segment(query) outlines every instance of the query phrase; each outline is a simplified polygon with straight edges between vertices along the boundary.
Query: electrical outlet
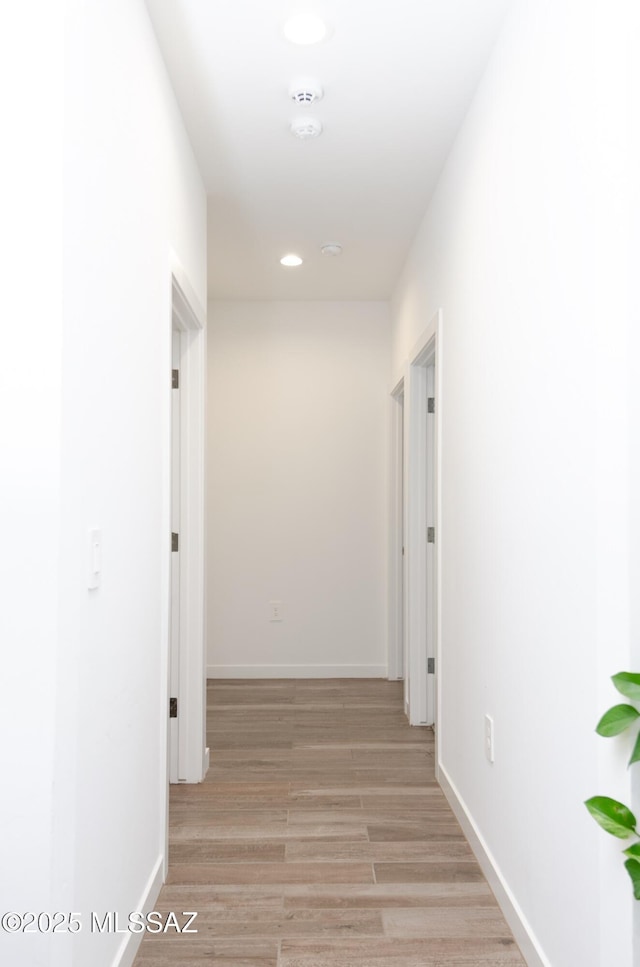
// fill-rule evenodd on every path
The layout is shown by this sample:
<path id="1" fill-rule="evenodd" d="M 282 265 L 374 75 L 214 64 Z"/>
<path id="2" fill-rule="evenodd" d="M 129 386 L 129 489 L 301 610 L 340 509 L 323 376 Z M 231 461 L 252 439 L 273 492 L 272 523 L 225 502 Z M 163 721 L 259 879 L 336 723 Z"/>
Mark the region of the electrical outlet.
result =
<path id="1" fill-rule="evenodd" d="M 494 763 L 494 725 L 492 717 L 488 715 L 485 715 L 484 726 L 484 735 L 485 753 L 487 758 L 490 763 Z"/>
<path id="2" fill-rule="evenodd" d="M 269 615 L 270 613 L 269 622 L 280 622 L 283 620 L 282 611 L 282 602 L 273 600 L 269 602 Z"/>

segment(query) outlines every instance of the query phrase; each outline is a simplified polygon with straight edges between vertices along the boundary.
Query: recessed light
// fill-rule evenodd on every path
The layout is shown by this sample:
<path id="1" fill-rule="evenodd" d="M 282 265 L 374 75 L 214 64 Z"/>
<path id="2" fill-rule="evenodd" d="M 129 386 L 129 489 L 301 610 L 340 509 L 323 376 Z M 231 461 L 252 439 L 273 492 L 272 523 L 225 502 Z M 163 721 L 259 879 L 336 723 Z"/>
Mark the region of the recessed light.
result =
<path id="1" fill-rule="evenodd" d="M 299 266 L 303 263 L 303 259 L 295 254 L 291 253 L 284 256 L 280 259 L 280 263 L 284 266 L 289 267 L 295 267 Z"/>
<path id="2" fill-rule="evenodd" d="M 312 45 L 320 42 L 327 36 L 327 27 L 324 21 L 319 17 L 313 14 L 303 13 L 291 17 L 284 25 L 284 33 L 287 39 L 291 42 L 300 45 Z"/>

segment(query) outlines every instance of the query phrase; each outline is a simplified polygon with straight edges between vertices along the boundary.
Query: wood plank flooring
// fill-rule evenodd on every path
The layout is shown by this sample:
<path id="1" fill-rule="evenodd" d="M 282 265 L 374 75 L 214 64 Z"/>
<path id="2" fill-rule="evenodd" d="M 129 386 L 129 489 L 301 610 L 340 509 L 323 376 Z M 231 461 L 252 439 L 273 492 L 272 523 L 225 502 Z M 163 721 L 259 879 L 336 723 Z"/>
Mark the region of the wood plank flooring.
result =
<path id="1" fill-rule="evenodd" d="M 145 935 L 134 967 L 501 967 L 526 966 L 484 877 L 434 777 L 434 742 L 431 730 L 408 727 L 402 708 L 402 684 L 380 680 L 210 681 L 208 682 L 208 738 L 212 764 L 205 783 L 171 787 L 169 876 L 156 907 L 157 911 L 197 911 L 197 934 Z"/>

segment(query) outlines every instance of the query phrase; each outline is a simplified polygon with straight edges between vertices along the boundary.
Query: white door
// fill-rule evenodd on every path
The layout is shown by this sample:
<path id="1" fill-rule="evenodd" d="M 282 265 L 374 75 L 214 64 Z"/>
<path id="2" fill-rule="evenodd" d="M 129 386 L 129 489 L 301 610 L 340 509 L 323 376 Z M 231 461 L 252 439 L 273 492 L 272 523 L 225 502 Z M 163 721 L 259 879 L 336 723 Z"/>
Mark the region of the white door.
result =
<path id="1" fill-rule="evenodd" d="M 436 716 L 436 677 L 439 648 L 438 586 L 439 560 L 439 511 L 438 478 L 440 372 L 439 357 L 442 348 L 436 337 L 440 324 L 439 312 L 423 335 L 409 364 L 404 384 L 405 398 L 405 488 L 406 613 L 407 663 L 405 671 L 407 678 L 408 715 L 411 725 L 434 725 Z"/>
<path id="2" fill-rule="evenodd" d="M 179 707 L 180 685 L 180 661 L 181 657 L 180 638 L 180 531 L 181 426 L 179 376 L 180 364 L 180 332 L 172 331 L 172 387 L 171 482 L 171 598 L 169 682 L 170 686 L 169 765 L 169 782 L 177 782 L 184 778 L 181 752 Z"/>
<path id="3" fill-rule="evenodd" d="M 438 538 L 436 530 L 435 471 L 435 365 L 432 363 L 426 367 L 427 411 L 426 417 L 425 488 L 427 535 L 426 562 L 426 639 L 425 644 L 427 660 L 426 693 L 426 724 L 435 726 L 436 676 L 436 542 Z"/>

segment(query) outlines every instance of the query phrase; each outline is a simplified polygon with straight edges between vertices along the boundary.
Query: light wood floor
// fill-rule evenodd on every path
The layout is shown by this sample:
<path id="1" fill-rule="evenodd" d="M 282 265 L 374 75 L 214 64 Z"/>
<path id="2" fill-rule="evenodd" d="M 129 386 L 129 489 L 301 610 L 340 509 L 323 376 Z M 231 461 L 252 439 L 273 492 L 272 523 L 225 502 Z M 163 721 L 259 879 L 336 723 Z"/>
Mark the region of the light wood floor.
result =
<path id="1" fill-rule="evenodd" d="M 162 911 L 197 911 L 198 935 L 145 936 L 134 967 L 385 967 L 521 967 L 525 964 L 455 818 L 434 778 L 434 742 L 431 730 L 408 727 L 402 710 L 402 684 L 383 680 L 209 681 L 208 689 L 211 768 L 204 784 L 171 787 L 169 876 L 155 909 Z"/>

